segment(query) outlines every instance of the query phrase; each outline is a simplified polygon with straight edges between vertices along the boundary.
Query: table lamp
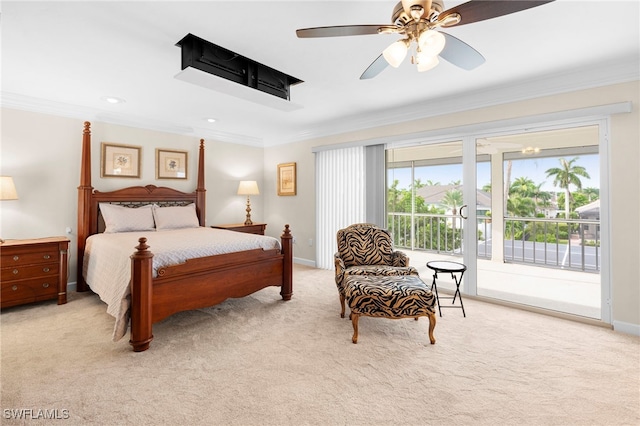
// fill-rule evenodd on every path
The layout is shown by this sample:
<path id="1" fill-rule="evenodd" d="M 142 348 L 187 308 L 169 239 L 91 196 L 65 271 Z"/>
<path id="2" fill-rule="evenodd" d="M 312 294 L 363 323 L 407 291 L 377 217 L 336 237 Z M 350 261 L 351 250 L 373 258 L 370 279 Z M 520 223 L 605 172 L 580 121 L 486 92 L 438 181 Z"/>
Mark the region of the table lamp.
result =
<path id="1" fill-rule="evenodd" d="M 246 219 L 243 225 L 252 225 L 251 217 L 250 213 L 251 209 L 250 204 L 250 195 L 259 195 L 259 190 L 256 181 L 240 181 L 237 193 L 239 195 L 247 195 Z"/>
<path id="2" fill-rule="evenodd" d="M 18 198 L 16 189 L 12 177 L 8 176 L 0 176 L 0 200 L 4 201 L 5 200 L 17 200 Z M 0 244 L 4 243 L 4 239 L 0 238 Z"/>

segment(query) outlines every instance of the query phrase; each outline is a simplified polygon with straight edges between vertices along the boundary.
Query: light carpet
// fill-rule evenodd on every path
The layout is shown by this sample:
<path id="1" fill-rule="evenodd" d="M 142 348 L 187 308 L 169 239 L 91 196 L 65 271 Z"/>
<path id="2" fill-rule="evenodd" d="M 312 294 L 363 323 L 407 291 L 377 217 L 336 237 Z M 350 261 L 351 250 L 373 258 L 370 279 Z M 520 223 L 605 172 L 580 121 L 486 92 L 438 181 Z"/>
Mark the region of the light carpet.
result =
<path id="1" fill-rule="evenodd" d="M 465 298 L 466 319 L 458 309 L 445 309 L 435 328 L 436 345 L 428 344 L 428 320 L 360 318 L 358 344 L 351 343 L 352 323 L 339 317 L 339 300 L 332 272 L 296 265 L 294 275 L 294 295 L 290 302 L 281 302 L 277 288 L 265 289 L 249 297 L 227 301 L 213 308 L 179 313 L 154 326 L 155 338 L 147 352 L 132 353 L 127 337 L 116 343 L 110 341 L 114 320 L 106 312 L 106 306 L 92 293 L 72 293 L 66 306 L 48 302 L 3 310 L 1 317 L 1 344 L 2 424 L 137 425 L 389 425 L 640 425 L 640 339 L 606 329 Z M 65 420 L 22 420 L 14 418 L 21 413 L 34 417 L 54 415 Z"/>

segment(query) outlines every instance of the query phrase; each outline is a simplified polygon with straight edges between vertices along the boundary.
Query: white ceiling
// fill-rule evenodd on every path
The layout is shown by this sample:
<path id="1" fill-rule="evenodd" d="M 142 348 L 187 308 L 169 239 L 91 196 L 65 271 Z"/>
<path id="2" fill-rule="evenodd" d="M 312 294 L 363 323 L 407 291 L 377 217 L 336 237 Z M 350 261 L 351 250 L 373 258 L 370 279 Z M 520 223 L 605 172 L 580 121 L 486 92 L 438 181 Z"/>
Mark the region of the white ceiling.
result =
<path id="1" fill-rule="evenodd" d="M 442 60 L 434 70 L 419 74 L 407 60 L 397 69 L 389 67 L 372 80 L 359 80 L 359 76 L 387 45 L 400 38 L 392 34 L 311 39 L 298 39 L 294 31 L 299 28 L 336 25 L 389 23 L 395 0 L 383 1 L 237 1 L 109 2 L 87 1 L 2 1 L 2 106 L 148 128 L 258 146 L 268 146 L 353 130 L 559 92 L 640 79 L 640 4 L 639 0 L 615 1 L 561 0 L 519 13 L 445 30 L 485 55 L 486 63 L 471 71 L 462 70 Z M 286 112 L 187 83 L 174 77 L 181 71 L 180 48 L 174 44 L 190 33 L 304 81 L 291 88 L 291 101 L 303 108 Z M 100 100 L 107 95 L 126 99 L 125 103 L 113 105 Z M 463 2 L 445 0 L 445 10 Z M 219 120 L 212 124 L 206 121 L 210 116 Z"/>

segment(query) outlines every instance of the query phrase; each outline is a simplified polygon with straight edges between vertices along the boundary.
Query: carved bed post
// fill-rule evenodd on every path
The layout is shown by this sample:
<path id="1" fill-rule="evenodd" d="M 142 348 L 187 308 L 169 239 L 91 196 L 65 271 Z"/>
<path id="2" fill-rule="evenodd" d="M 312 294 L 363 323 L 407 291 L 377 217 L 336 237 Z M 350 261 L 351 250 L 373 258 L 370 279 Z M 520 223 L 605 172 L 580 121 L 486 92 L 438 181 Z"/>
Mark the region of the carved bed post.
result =
<path id="1" fill-rule="evenodd" d="M 197 185 L 196 192 L 197 197 L 196 200 L 196 206 L 198 211 L 199 221 L 200 226 L 205 226 L 206 215 L 206 211 L 205 207 L 206 203 L 205 175 L 204 158 L 204 139 L 200 139 L 198 167 Z"/>
<path id="2" fill-rule="evenodd" d="M 292 295 L 293 273 L 293 238 L 289 229 L 289 224 L 286 224 L 281 239 L 282 250 L 284 255 L 283 276 L 283 281 L 280 293 L 284 301 L 290 300 Z"/>
<path id="3" fill-rule="evenodd" d="M 83 262 L 86 239 L 89 235 L 90 229 L 91 205 L 90 207 L 91 196 L 93 189 L 91 185 L 91 139 L 90 122 L 86 121 L 84 125 L 82 145 L 82 151 L 80 177 L 80 185 L 78 188 L 78 212 L 77 235 L 77 291 L 81 292 L 89 289 L 84 280 L 83 273 Z"/>
<path id="4" fill-rule="evenodd" d="M 133 347 L 134 351 L 139 352 L 147 350 L 153 338 L 152 329 L 152 299 L 153 295 L 152 270 L 152 266 L 153 254 L 148 250 L 150 246 L 146 245 L 147 238 L 141 237 L 134 253 L 131 257 L 131 326 L 130 343 Z"/>

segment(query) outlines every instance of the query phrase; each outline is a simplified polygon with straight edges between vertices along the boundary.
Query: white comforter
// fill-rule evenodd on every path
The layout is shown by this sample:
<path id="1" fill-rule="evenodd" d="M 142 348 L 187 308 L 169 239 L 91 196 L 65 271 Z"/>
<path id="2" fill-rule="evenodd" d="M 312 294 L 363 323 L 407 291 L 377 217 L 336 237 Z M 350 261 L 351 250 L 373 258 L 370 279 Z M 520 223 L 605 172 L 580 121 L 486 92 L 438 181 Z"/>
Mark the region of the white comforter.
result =
<path id="1" fill-rule="evenodd" d="M 130 257 L 134 252 L 140 237 L 146 237 L 149 250 L 154 254 L 153 263 L 153 277 L 157 275 L 158 268 L 165 266 L 182 263 L 188 259 L 260 248 L 265 249 L 280 249 L 280 242 L 272 237 L 237 232 L 219 229 L 202 227 L 197 228 L 150 232 L 132 232 L 108 234 L 96 234 L 87 239 L 84 258 L 83 275 L 88 285 L 107 305 L 107 312 L 116 318 L 113 336 L 115 342 L 126 334 L 129 322 L 131 262 Z"/>

